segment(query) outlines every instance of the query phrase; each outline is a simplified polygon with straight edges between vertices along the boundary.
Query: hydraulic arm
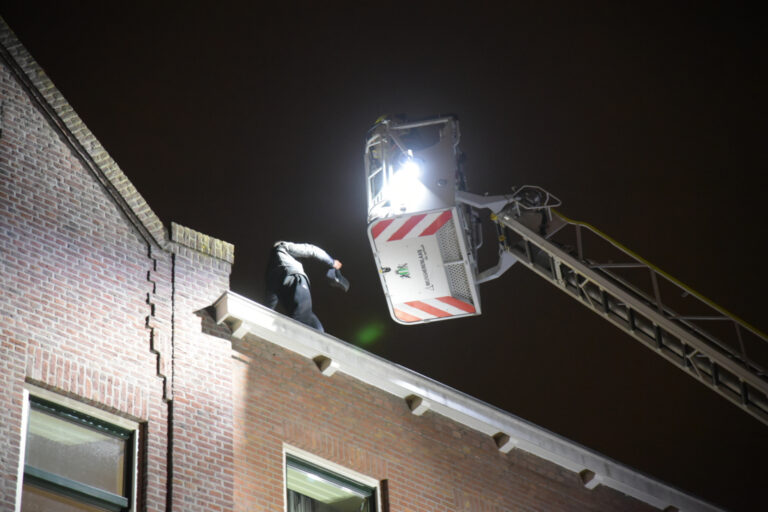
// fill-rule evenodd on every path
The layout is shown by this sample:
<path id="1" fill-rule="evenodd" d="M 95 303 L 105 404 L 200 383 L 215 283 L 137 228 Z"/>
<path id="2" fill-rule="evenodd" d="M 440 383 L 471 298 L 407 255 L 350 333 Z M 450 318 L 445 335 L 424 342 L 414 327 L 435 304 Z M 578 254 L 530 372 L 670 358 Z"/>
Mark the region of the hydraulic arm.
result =
<path id="1" fill-rule="evenodd" d="M 768 377 L 765 372 L 768 359 L 768 337 L 674 279 L 589 225 L 569 220 L 554 210 L 560 201 L 538 187 L 522 187 L 509 196 L 478 196 L 459 191 L 456 200 L 478 208 L 490 208 L 499 239 L 500 260 L 497 267 L 479 275 L 479 282 L 496 277 L 515 262 L 521 263 L 579 302 L 616 326 L 764 423 L 768 425 Z"/>

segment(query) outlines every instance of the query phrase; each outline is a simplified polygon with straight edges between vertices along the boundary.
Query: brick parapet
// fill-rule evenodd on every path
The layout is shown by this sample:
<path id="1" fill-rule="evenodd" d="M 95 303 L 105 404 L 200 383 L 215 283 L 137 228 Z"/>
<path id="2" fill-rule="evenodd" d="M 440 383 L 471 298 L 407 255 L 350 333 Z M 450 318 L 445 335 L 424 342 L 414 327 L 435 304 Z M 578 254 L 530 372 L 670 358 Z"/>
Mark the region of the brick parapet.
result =
<path id="1" fill-rule="evenodd" d="M 176 243 L 185 247 L 193 249 L 198 252 L 224 261 L 230 264 L 234 264 L 234 245 L 230 243 L 220 240 L 176 223 L 172 221 L 171 226 L 171 240 Z"/>

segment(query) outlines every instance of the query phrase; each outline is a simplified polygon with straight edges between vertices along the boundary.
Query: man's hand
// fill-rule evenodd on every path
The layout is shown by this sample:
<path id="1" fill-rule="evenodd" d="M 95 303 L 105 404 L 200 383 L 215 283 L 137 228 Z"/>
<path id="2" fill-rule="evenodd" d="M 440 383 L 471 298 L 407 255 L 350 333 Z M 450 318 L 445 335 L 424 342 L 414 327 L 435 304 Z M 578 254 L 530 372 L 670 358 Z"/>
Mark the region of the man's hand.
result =
<path id="1" fill-rule="evenodd" d="M 342 263 L 338 260 L 334 260 L 333 267 L 333 268 L 338 270 L 339 269 L 342 267 Z"/>

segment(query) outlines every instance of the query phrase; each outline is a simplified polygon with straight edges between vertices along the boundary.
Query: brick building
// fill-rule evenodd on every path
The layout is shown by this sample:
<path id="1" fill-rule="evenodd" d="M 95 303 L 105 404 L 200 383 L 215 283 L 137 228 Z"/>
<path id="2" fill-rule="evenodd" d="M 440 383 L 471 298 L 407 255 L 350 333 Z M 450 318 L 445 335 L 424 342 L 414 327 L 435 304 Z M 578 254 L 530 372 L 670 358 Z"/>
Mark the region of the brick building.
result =
<path id="1" fill-rule="evenodd" d="M 164 225 L 5 24 L 0 20 L 0 386 L 0 440 L 0 510 L 172 510 L 176 511 L 281 510 L 476 511 L 539 510 L 717 510 L 713 506 L 516 417 L 325 334 L 321 334 L 228 291 L 234 246 L 176 224 Z"/>

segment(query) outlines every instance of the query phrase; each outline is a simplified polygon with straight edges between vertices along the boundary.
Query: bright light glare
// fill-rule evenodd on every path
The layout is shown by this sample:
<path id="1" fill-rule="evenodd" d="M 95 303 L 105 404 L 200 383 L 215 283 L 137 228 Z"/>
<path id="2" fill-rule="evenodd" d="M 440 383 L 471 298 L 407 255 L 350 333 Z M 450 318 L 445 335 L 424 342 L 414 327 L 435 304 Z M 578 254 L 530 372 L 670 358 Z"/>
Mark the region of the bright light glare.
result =
<path id="1" fill-rule="evenodd" d="M 396 171 L 394 179 L 396 179 L 400 175 L 402 180 L 408 179 L 409 180 L 418 179 L 420 175 L 421 171 L 419 164 L 413 159 L 407 159 L 400 168 Z"/>
<path id="2" fill-rule="evenodd" d="M 386 195 L 391 202 L 393 206 L 410 209 L 416 206 L 415 203 L 421 200 L 425 186 L 420 182 L 421 169 L 418 163 L 413 159 L 409 158 L 394 172 L 390 181 Z"/>

